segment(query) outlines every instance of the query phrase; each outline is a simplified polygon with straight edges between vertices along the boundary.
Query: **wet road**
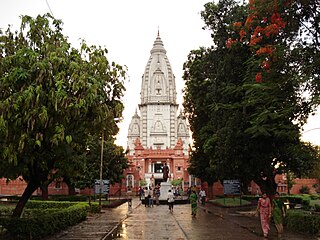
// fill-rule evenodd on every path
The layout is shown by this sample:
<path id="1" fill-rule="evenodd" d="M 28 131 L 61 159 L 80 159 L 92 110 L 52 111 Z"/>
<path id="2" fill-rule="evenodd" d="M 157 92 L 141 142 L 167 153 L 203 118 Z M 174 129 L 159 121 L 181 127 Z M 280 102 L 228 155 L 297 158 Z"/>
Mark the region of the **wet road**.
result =
<path id="1" fill-rule="evenodd" d="M 131 213 L 126 220 L 124 220 L 115 235 L 108 239 L 189 239 L 241 239 L 254 240 L 262 238 L 255 235 L 231 222 L 226 221 L 226 220 L 218 215 L 207 213 L 200 208 L 196 217 L 192 217 L 190 207 L 189 205 L 175 205 L 173 213 L 169 213 L 168 206 L 162 205 L 151 208 L 145 208 L 144 206 L 140 206 Z"/>
<path id="2" fill-rule="evenodd" d="M 258 217 L 254 217 L 247 211 L 240 212 L 236 209 L 221 208 L 208 204 L 204 207 L 198 208 L 198 212 L 196 218 L 192 217 L 189 204 L 179 205 L 175 205 L 173 213 L 170 213 L 167 205 L 163 205 L 147 208 L 138 201 L 138 199 L 134 199 L 132 209 L 128 209 L 128 205 L 124 204 L 117 208 L 113 209 L 104 209 L 104 213 L 90 216 L 87 220 L 79 224 L 46 239 L 51 240 L 57 239 L 62 240 L 82 240 L 86 239 L 95 240 L 109 240 L 113 239 L 120 240 L 133 239 L 160 240 L 164 239 L 169 240 L 204 240 L 208 239 L 223 240 L 250 240 L 263 239 Z M 308 239 L 316 240 L 318 238 L 297 233 L 285 229 L 285 232 L 282 239 L 289 240 L 301 240 Z M 275 228 L 272 224 L 269 239 L 270 240 L 278 239 Z"/>

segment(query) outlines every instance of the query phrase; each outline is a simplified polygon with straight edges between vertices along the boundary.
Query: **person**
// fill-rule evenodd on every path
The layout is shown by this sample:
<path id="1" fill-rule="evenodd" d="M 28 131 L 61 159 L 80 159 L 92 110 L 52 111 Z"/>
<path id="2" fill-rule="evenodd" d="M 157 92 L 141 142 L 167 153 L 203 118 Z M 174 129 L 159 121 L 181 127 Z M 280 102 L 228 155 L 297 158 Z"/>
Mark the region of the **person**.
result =
<path id="1" fill-rule="evenodd" d="M 188 187 L 187 192 L 188 202 L 190 202 L 189 199 L 190 201 L 190 196 L 192 192 L 191 189 L 191 187 Z"/>
<path id="2" fill-rule="evenodd" d="M 274 223 L 278 233 L 278 237 L 280 238 L 282 237 L 283 229 L 283 223 L 285 215 L 285 209 L 283 201 L 279 198 L 279 194 L 280 193 L 276 192 L 272 204 L 272 215 Z"/>
<path id="3" fill-rule="evenodd" d="M 148 206 L 149 208 L 149 197 L 148 199 L 149 193 L 148 187 L 145 187 L 144 193 L 145 201 L 145 207 L 147 207 Z"/>
<path id="4" fill-rule="evenodd" d="M 153 207 L 154 206 L 153 201 L 153 197 L 154 197 L 152 188 L 149 186 L 149 193 L 148 197 L 149 203 L 149 207 Z"/>
<path id="5" fill-rule="evenodd" d="M 158 207 L 160 203 L 159 204 L 160 191 L 160 187 L 158 183 L 155 188 L 155 194 L 154 192 L 156 204 Z"/>
<path id="6" fill-rule="evenodd" d="M 194 216 L 195 218 L 197 211 L 197 202 L 198 198 L 195 190 L 192 190 L 192 193 L 190 195 L 191 213 L 193 217 Z"/>
<path id="7" fill-rule="evenodd" d="M 168 168 L 167 163 L 164 164 L 166 165 L 164 165 L 162 170 L 163 174 L 163 181 L 166 182 L 167 182 L 167 181 L 169 174 L 169 166 Z"/>
<path id="8" fill-rule="evenodd" d="M 178 196 L 178 186 L 175 186 L 173 190 L 173 193 L 176 199 Z"/>
<path id="9" fill-rule="evenodd" d="M 205 205 L 206 195 L 206 193 L 204 189 L 202 189 L 199 193 L 199 197 L 201 201 L 202 206 L 203 205 Z"/>
<path id="10" fill-rule="evenodd" d="M 140 186 L 139 189 L 139 198 L 141 201 L 144 196 L 144 192 L 143 187 Z"/>
<path id="11" fill-rule="evenodd" d="M 174 201 L 174 197 L 173 193 L 171 189 L 169 189 L 168 192 L 167 198 L 170 212 L 173 212 Z"/>
<path id="12" fill-rule="evenodd" d="M 260 221 L 264 237 L 267 238 L 268 238 L 268 234 L 270 229 L 269 222 L 269 221 L 271 217 L 271 206 L 270 199 L 268 198 L 266 193 L 262 193 L 262 198 L 259 198 L 257 207 L 256 212 L 256 216 L 260 211 Z"/>

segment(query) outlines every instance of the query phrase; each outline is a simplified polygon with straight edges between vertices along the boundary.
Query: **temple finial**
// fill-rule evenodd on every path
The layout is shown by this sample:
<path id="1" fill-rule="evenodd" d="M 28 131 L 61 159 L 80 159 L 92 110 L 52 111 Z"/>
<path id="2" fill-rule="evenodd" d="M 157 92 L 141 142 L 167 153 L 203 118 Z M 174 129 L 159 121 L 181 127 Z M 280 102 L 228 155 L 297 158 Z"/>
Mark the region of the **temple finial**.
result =
<path id="1" fill-rule="evenodd" d="M 160 36 L 159 31 L 159 25 L 158 27 L 158 31 L 157 36 L 159 37 Z"/>

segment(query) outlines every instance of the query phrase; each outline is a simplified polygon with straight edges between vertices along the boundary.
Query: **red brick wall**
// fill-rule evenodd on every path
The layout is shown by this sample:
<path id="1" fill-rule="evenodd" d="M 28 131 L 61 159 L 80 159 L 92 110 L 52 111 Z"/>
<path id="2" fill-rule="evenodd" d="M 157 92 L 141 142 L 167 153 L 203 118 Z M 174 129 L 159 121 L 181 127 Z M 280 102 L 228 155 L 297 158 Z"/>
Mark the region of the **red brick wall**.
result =
<path id="1" fill-rule="evenodd" d="M 11 181 L 7 183 L 6 180 L 7 179 L 1 178 L 0 181 L 0 195 L 21 195 L 26 187 L 27 186 L 26 182 L 21 179 L 23 178 L 19 178 L 15 180 Z"/>
<path id="2" fill-rule="evenodd" d="M 307 186 L 310 190 L 310 193 L 316 193 L 318 189 L 319 191 L 319 183 L 320 181 L 317 179 L 301 179 L 298 178 L 294 179 L 294 181 L 295 183 L 290 191 L 291 194 L 297 194 L 301 193 L 299 191 L 303 186 Z M 313 185 L 314 185 L 317 184 L 318 186 L 317 188 L 314 188 Z"/>

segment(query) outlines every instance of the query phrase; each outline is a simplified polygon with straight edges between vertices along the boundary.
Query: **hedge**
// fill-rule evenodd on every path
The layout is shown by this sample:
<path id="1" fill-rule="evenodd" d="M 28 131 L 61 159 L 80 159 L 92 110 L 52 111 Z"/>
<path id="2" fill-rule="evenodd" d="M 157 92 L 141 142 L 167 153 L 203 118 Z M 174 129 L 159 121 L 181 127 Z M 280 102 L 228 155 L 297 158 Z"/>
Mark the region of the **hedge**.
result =
<path id="1" fill-rule="evenodd" d="M 62 203 L 60 207 L 53 208 L 53 209 L 48 206 L 58 206 L 57 202 L 46 202 L 47 204 L 44 204 L 45 202 L 37 201 L 31 201 L 28 205 L 33 207 L 35 211 L 30 214 L 25 214 L 31 217 L 17 218 L 0 217 L 0 224 L 12 235 L 19 239 L 40 239 L 46 236 L 57 232 L 67 228 L 68 227 L 76 224 L 86 219 L 87 215 L 87 212 L 90 208 L 87 203 L 69 203 L 70 205 L 68 207 L 66 202 Z M 96 204 L 93 204 L 93 209 L 97 209 Z M 36 204 L 40 204 L 37 209 Z M 28 208 L 25 210 L 28 212 Z"/>
<path id="2" fill-rule="evenodd" d="M 80 202 L 84 202 L 88 200 L 88 196 L 84 195 L 49 195 L 48 198 L 49 201 L 63 201 Z M 9 196 L 6 198 L 10 201 L 17 201 L 22 197 L 15 195 L 11 196 Z M 29 198 L 32 200 L 42 200 L 42 196 L 38 195 L 34 195 Z"/>
<path id="3" fill-rule="evenodd" d="M 291 210 L 287 212 L 286 223 L 287 228 L 292 230 L 295 231 L 308 233 L 312 234 L 316 234 L 320 233 L 320 215 L 316 214 L 310 214 L 310 212 L 305 212 L 297 210 Z"/>
<path id="4" fill-rule="evenodd" d="M 79 203 L 71 202 L 67 202 L 53 201 L 49 201 L 33 200 L 29 200 L 26 204 L 26 206 L 25 207 L 29 209 L 35 209 L 33 208 L 40 209 L 58 208 L 67 208 L 74 205 L 78 204 Z"/>

